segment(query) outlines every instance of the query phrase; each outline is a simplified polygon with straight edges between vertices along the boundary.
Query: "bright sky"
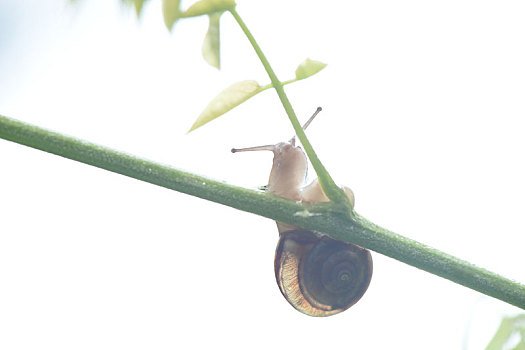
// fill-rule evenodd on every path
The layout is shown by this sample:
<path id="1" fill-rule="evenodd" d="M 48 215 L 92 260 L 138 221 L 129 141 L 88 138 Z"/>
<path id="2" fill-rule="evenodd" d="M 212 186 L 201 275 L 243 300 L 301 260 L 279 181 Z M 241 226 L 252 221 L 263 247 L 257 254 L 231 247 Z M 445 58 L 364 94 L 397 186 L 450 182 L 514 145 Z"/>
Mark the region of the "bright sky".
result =
<path id="1" fill-rule="evenodd" d="M 515 315 L 518 309 L 376 253 L 372 283 L 362 300 L 343 314 L 321 319 L 307 317 L 294 310 L 280 294 L 273 273 L 273 257 L 278 236 L 272 221 L 0 140 L 0 349 L 116 349 L 231 348 L 481 349 L 486 345 L 504 315 Z M 297 65 L 307 57 L 329 63 L 326 69 L 314 77 L 286 87 L 295 110 L 304 121 L 320 105 L 324 110 L 308 131 L 312 144 L 337 182 L 353 188 L 358 212 L 377 224 L 525 284 L 523 264 L 525 178 L 523 125 L 525 84 L 524 5 L 521 1 L 369 1 L 365 2 L 239 1 L 238 9 L 282 80 L 292 78 Z M 294 134 L 273 91 L 268 91 L 190 135 L 185 134 L 202 109 L 220 90 L 237 81 L 254 78 L 264 85 L 269 80 L 233 19 L 226 13 L 221 20 L 222 71 L 209 67 L 200 56 L 201 41 L 206 32 L 207 18 L 178 22 L 170 35 L 163 24 L 160 0 L 146 4 L 142 18 L 116 1 L 83 1 L 73 7 L 66 0 L 42 1 L 0 1 L 0 114 L 220 180 L 252 188 L 265 184 L 272 164 L 270 153 L 231 155 L 230 148 L 280 142 Z"/>

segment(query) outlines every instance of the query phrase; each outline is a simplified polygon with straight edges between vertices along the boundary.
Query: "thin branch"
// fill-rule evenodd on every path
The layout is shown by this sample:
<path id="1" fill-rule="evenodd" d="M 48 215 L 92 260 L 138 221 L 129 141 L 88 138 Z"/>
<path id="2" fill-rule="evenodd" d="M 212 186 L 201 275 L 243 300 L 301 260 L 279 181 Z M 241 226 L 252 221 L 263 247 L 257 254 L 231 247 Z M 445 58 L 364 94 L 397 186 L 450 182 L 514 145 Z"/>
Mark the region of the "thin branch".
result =
<path id="1" fill-rule="evenodd" d="M 229 10 L 239 25 L 249 41 L 264 67 L 270 79 L 293 126 L 294 130 L 304 149 L 317 175 L 322 188 L 325 193 L 332 201 L 349 205 L 347 196 L 344 193 L 335 183 L 326 169 L 317 156 L 306 135 L 300 123 L 297 118 L 292 106 L 284 90 L 283 83 L 278 79 L 270 64 L 255 39 L 242 19 L 234 8 Z"/>
<path id="2" fill-rule="evenodd" d="M 267 193 L 244 189 L 175 169 L 167 166 L 112 150 L 95 144 L 80 140 L 5 117 L 0 116 L 0 137 L 21 144 L 157 185 L 269 218 L 278 221 L 327 234 L 333 238 L 353 243 L 385 255 L 519 307 L 525 310 L 525 286 L 447 254 L 377 226 L 355 213 L 349 218 L 344 207 L 330 203 L 303 205 L 277 197 Z"/>

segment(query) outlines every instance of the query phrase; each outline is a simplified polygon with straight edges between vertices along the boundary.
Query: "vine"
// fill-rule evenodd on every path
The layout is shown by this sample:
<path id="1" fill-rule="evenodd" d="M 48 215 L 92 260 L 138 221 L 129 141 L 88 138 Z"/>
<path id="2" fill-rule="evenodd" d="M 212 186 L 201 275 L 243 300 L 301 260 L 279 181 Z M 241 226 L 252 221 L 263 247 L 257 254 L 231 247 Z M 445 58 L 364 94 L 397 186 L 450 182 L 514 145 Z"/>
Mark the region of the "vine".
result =
<path id="1" fill-rule="evenodd" d="M 525 310 L 525 286 L 447 254 L 377 226 L 364 218 L 354 211 L 317 156 L 298 121 L 293 108 L 285 93 L 284 86 L 312 76 L 324 68 L 324 63 L 308 59 L 299 65 L 293 79 L 282 82 L 278 79 L 260 47 L 237 11 L 233 0 L 201 0 L 184 11 L 180 9 L 180 0 L 163 0 L 164 22 L 171 31 L 176 22 L 182 19 L 206 15 L 210 17 L 209 28 L 203 44 L 203 55 L 207 62 L 218 68 L 220 67 L 220 18 L 225 13 L 231 14 L 249 41 L 269 76 L 270 84 L 262 85 L 250 79 L 236 83 L 224 90 L 206 107 L 190 129 L 192 131 L 224 114 L 259 93 L 274 88 L 317 174 L 323 189 L 332 202 L 307 205 L 286 200 L 267 193 L 241 188 L 178 170 L 54 132 L 0 115 L 0 137 L 5 139 L 134 178 L 266 217 L 278 221 L 327 234 L 335 239 L 351 242 L 406 263 L 521 308 Z M 138 15 L 145 1 L 134 0 Z M 297 215 L 306 211 L 321 215 Z"/>

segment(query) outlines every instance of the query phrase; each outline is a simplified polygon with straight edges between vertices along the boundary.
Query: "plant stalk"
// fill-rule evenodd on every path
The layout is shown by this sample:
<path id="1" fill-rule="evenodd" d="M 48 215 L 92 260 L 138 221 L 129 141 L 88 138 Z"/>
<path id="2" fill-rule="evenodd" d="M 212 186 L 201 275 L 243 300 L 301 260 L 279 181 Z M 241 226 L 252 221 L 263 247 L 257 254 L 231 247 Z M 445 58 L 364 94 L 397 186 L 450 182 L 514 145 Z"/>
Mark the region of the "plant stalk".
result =
<path id="1" fill-rule="evenodd" d="M 267 193 L 245 189 L 206 178 L 110 149 L 5 117 L 0 115 L 0 138 L 48 152 L 170 189 L 266 217 L 270 219 L 326 234 L 335 239 L 350 242 L 398 260 L 521 308 L 525 310 L 525 286 L 445 253 L 377 226 L 355 213 L 349 217 L 346 213 L 347 209 L 331 202 L 306 205 L 287 200 Z"/>

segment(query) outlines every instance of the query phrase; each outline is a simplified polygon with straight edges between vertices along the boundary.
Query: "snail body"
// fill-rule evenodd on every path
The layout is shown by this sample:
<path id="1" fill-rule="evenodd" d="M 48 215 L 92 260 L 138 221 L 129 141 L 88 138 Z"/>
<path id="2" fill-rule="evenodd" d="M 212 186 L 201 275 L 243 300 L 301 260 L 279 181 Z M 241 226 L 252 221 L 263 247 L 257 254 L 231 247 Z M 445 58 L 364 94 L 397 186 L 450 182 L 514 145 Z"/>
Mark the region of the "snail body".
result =
<path id="1" fill-rule="evenodd" d="M 274 262 L 276 280 L 282 294 L 293 307 L 309 316 L 329 316 L 344 311 L 357 302 L 367 290 L 372 274 L 372 259 L 369 251 L 354 244 L 335 240 L 326 235 L 278 222 L 279 240 L 276 250 Z M 307 159 L 301 147 L 295 145 L 295 136 L 289 141 L 271 145 L 239 149 L 232 149 L 232 152 L 266 150 L 272 151 L 274 155 L 272 168 L 266 190 L 271 193 L 284 198 L 305 203 L 329 202 L 317 180 L 304 187 L 307 170 Z M 354 193 L 348 188 L 342 187 L 353 207 Z M 305 129 L 321 109 L 319 108 L 303 127 Z"/>

